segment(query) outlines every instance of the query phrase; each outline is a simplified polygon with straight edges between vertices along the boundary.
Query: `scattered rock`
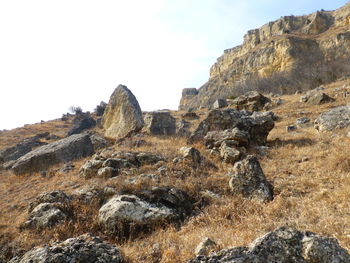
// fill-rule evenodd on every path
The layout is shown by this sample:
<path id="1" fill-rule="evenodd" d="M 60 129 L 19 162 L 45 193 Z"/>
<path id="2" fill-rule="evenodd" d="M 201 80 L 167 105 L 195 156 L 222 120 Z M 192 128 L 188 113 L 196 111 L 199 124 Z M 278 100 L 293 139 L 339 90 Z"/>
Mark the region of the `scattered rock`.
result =
<path id="1" fill-rule="evenodd" d="M 195 259 L 189 261 L 189 263 L 208 263 L 212 262 L 219 263 L 233 262 L 262 263 L 319 263 L 350 262 L 350 256 L 348 252 L 338 244 L 337 240 L 333 238 L 322 237 L 311 232 L 301 231 L 288 227 L 281 227 L 255 240 L 247 247 L 235 247 L 230 249 L 226 249 L 209 256 L 198 255 Z"/>
<path id="2" fill-rule="evenodd" d="M 220 157 L 227 163 L 229 163 L 233 164 L 240 158 L 241 154 L 241 153 L 235 146 L 231 147 L 227 142 L 223 142 L 220 147 Z"/>
<path id="3" fill-rule="evenodd" d="M 135 97 L 129 89 L 125 86 L 119 85 L 115 90 L 111 96 L 107 107 L 103 116 L 102 124 L 105 130 L 105 136 L 108 137 L 119 140 L 125 138 L 133 133 L 141 130 L 144 124 L 141 109 Z"/>
<path id="4" fill-rule="evenodd" d="M 165 161 L 165 158 L 162 156 L 158 154 L 151 153 L 145 152 L 140 152 L 142 153 L 137 153 L 136 156 L 137 159 L 141 165 L 152 165 L 157 163 L 161 161 Z"/>
<path id="5" fill-rule="evenodd" d="M 263 95 L 256 91 L 251 91 L 234 99 L 230 104 L 238 110 L 239 110 L 260 111 L 264 109 L 265 104 L 270 103 L 271 103 L 271 100 Z"/>
<path id="6" fill-rule="evenodd" d="M 229 175 L 231 178 L 229 184 L 232 191 L 237 194 L 240 194 L 244 197 L 248 198 L 257 199 L 261 201 L 271 201 L 273 198 L 273 188 L 271 184 L 267 180 L 264 174 L 256 157 L 250 155 L 241 161 L 236 162 L 232 170 Z"/>
<path id="7" fill-rule="evenodd" d="M 197 256 L 202 255 L 206 256 L 207 255 L 214 249 L 215 249 L 217 245 L 214 241 L 207 237 L 206 236 L 200 244 L 199 243 L 195 250 L 195 253 Z"/>
<path id="8" fill-rule="evenodd" d="M 90 137 L 92 143 L 95 151 L 102 149 L 108 146 L 109 144 L 107 140 L 98 134 L 92 134 Z"/>
<path id="9" fill-rule="evenodd" d="M 191 161 L 193 164 L 198 165 L 201 163 L 202 159 L 202 157 L 200 153 L 196 148 L 192 147 L 181 147 L 180 150 L 180 152 L 183 158 Z"/>
<path id="10" fill-rule="evenodd" d="M 47 145 L 42 146 L 28 153 L 20 158 L 13 164 L 12 168 L 14 172 L 18 175 L 35 172 L 44 171 L 54 164 L 71 161 L 72 160 L 92 155 L 94 150 L 89 135 L 85 134 L 76 134 Z"/>
<path id="11" fill-rule="evenodd" d="M 64 192 L 60 190 L 53 190 L 55 191 L 45 192 L 36 197 L 36 199 L 32 202 L 30 203 L 29 208 L 29 212 L 30 212 L 37 206 L 42 203 L 56 203 L 67 204 L 71 201 L 71 197 L 69 196 Z"/>
<path id="12" fill-rule="evenodd" d="M 158 182 L 160 178 L 159 177 L 158 175 L 152 174 L 140 174 L 140 175 L 130 178 L 126 180 L 129 184 L 130 183 L 134 184 L 140 182 L 144 180 L 151 180 L 155 182 Z"/>
<path id="13" fill-rule="evenodd" d="M 208 132 L 206 136 L 204 137 L 205 143 L 205 144 L 208 148 L 219 147 L 220 147 L 223 142 L 225 142 L 231 146 L 239 146 L 241 147 L 249 145 L 250 137 L 249 133 L 244 131 L 239 130 L 236 126 L 235 128 L 222 131 L 214 131 Z"/>
<path id="14" fill-rule="evenodd" d="M 145 130 L 149 133 L 155 135 L 174 135 L 176 132 L 176 121 L 174 117 L 172 117 L 169 111 L 156 111 L 152 112 L 147 112 L 144 118 L 145 126 Z"/>
<path id="15" fill-rule="evenodd" d="M 315 129 L 319 131 L 330 131 L 336 129 L 338 129 L 350 126 L 350 107 L 348 106 L 341 106 L 332 109 L 319 115 L 319 117 L 315 120 L 314 125 Z"/>
<path id="16" fill-rule="evenodd" d="M 249 134 L 250 144 L 255 145 L 261 145 L 265 144 L 268 135 L 270 131 L 274 126 L 274 114 L 271 112 L 255 112 L 239 111 L 231 109 L 226 109 L 222 110 L 214 110 L 210 111 L 205 119 L 201 122 L 197 128 L 192 134 L 188 142 L 194 142 L 204 138 L 208 132 L 213 131 L 221 131 L 229 129 L 237 128 L 241 131 Z"/>
<path id="17" fill-rule="evenodd" d="M 317 88 L 316 89 L 308 91 L 304 96 L 301 96 L 300 101 L 300 102 L 304 102 L 309 104 L 312 105 L 318 105 L 333 101 L 335 100 L 326 94 L 320 91 L 323 89 Z"/>
<path id="18" fill-rule="evenodd" d="M 66 163 L 60 170 L 61 173 L 69 173 L 69 172 L 74 170 L 75 169 L 75 165 L 70 162 Z"/>
<path id="19" fill-rule="evenodd" d="M 288 125 L 290 126 L 286 126 L 286 128 L 287 132 L 291 132 L 297 130 L 297 126 L 293 125 Z"/>
<path id="20" fill-rule="evenodd" d="M 98 172 L 98 171 L 102 166 L 104 162 L 100 160 L 92 159 L 93 160 L 89 160 L 80 168 L 79 173 L 83 178 L 88 179 L 96 176 Z"/>
<path id="21" fill-rule="evenodd" d="M 78 115 L 77 113 L 72 122 L 73 122 L 73 126 L 68 132 L 68 136 L 75 134 L 78 134 L 87 129 L 89 129 L 95 126 L 96 125 L 96 121 L 93 119 L 89 113 L 79 113 Z"/>
<path id="22" fill-rule="evenodd" d="M 218 109 L 223 108 L 228 106 L 227 101 L 224 99 L 218 99 L 213 103 L 213 107 L 211 108 L 216 109 Z"/>
<path id="23" fill-rule="evenodd" d="M 114 177 L 118 175 L 118 170 L 112 167 L 102 167 L 104 168 L 100 168 L 97 173 L 97 177 L 104 178 L 110 178 Z"/>
<path id="24" fill-rule="evenodd" d="M 182 119 L 189 120 L 194 120 L 199 119 L 199 116 L 194 112 L 187 112 L 183 114 L 182 115 Z"/>
<path id="25" fill-rule="evenodd" d="M 102 240 L 90 234 L 85 234 L 78 237 L 68 239 L 60 243 L 56 243 L 51 246 L 36 247 L 26 253 L 20 258 L 14 258 L 8 263 L 30 263 L 34 262 L 57 263 L 72 263 L 77 262 L 92 263 L 99 262 L 120 263 L 125 262 L 119 249 L 113 245 L 102 241 Z"/>
<path id="26" fill-rule="evenodd" d="M 48 131 L 47 133 L 38 134 L 32 137 L 28 138 L 25 139 L 16 145 L 0 151 L 0 163 L 3 162 L 7 162 L 16 160 L 31 151 L 32 151 L 33 148 L 48 144 L 45 142 L 41 142 L 40 139 L 45 138 L 49 135 Z"/>
<path id="27" fill-rule="evenodd" d="M 306 124 L 310 122 L 310 119 L 306 117 L 300 117 L 302 118 L 298 118 L 296 121 L 296 124 L 299 125 L 301 125 Z"/>

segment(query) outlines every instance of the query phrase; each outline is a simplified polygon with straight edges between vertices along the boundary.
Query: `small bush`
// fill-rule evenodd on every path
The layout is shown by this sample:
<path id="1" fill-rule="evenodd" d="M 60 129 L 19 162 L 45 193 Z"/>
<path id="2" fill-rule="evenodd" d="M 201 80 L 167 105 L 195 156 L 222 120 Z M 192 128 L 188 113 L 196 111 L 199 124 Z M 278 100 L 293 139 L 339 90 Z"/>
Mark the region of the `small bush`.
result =
<path id="1" fill-rule="evenodd" d="M 77 115 L 79 115 L 83 113 L 83 111 L 81 107 L 77 106 L 71 106 L 70 108 L 69 106 L 69 111 L 74 114 Z"/>
<path id="2" fill-rule="evenodd" d="M 106 103 L 102 101 L 101 102 L 99 105 L 97 105 L 94 111 L 97 116 L 101 116 L 103 115 L 105 110 L 107 106 L 107 103 Z"/>

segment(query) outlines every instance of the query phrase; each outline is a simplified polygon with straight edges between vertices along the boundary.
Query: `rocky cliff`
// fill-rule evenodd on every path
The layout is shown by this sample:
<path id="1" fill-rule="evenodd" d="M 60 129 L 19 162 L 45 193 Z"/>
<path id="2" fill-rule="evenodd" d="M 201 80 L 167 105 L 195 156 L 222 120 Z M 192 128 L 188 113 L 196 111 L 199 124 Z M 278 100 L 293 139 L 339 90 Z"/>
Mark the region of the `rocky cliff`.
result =
<path id="1" fill-rule="evenodd" d="M 350 73 L 350 2 L 335 11 L 318 11 L 309 15 L 301 16 L 286 16 L 264 25 L 260 28 L 248 31 L 244 38 L 243 44 L 233 48 L 225 50 L 223 54 L 211 68 L 209 80 L 196 92 L 184 90 L 179 109 L 187 110 L 193 108 L 210 107 L 216 99 L 240 95 L 248 91 L 255 90 L 262 92 L 270 92 L 287 94 L 300 90 L 307 90 L 335 80 Z"/>

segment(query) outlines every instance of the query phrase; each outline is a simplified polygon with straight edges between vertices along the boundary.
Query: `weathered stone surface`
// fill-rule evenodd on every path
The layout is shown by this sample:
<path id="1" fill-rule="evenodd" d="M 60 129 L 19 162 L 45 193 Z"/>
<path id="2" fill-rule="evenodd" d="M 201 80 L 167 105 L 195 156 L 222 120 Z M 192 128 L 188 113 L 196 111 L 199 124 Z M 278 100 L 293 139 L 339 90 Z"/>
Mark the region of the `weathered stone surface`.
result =
<path id="1" fill-rule="evenodd" d="M 137 153 L 136 156 L 137 160 L 139 161 L 140 165 L 150 165 L 155 164 L 161 161 L 163 161 L 165 160 L 164 157 L 158 154 L 146 152 L 140 152 L 142 153 Z"/>
<path id="2" fill-rule="evenodd" d="M 83 131 L 87 129 L 89 129 L 95 126 L 96 125 L 96 121 L 93 119 L 89 113 L 79 113 L 78 115 L 77 113 L 73 120 L 73 124 L 72 128 L 68 131 L 68 136 L 75 134 L 81 133 Z"/>
<path id="3" fill-rule="evenodd" d="M 114 196 L 104 205 L 100 209 L 98 217 L 98 222 L 108 233 L 112 234 L 118 231 L 117 227 L 122 223 L 132 224 L 141 226 L 167 222 L 168 221 L 181 220 L 191 212 L 192 206 L 188 196 L 183 192 L 174 188 L 166 188 L 165 187 L 142 191 L 136 195 L 131 194 Z"/>
<path id="4" fill-rule="evenodd" d="M 66 214 L 62 212 L 58 203 L 41 203 L 35 207 L 30 213 L 29 215 L 29 219 L 23 224 L 22 223 L 22 228 L 44 228 L 51 227 L 63 221 L 67 218 Z"/>
<path id="5" fill-rule="evenodd" d="M 187 112 L 183 114 L 182 113 L 182 118 L 186 120 L 194 120 L 199 119 L 199 116 L 194 112 Z"/>
<path id="6" fill-rule="evenodd" d="M 271 103 L 271 100 L 263 95 L 256 91 L 251 91 L 234 99 L 234 100 L 229 104 L 238 110 L 239 110 L 260 111 L 264 109 L 264 107 L 267 103 Z"/>
<path id="7" fill-rule="evenodd" d="M 195 250 L 195 253 L 197 256 L 202 255 L 208 255 L 210 251 L 216 247 L 217 245 L 214 241 L 207 237 L 205 238 L 204 238 L 202 242 L 199 244 L 198 245 Z"/>
<path id="8" fill-rule="evenodd" d="M 194 259 L 189 261 L 189 263 L 263 263 L 322 263 L 350 262 L 350 256 L 348 252 L 338 244 L 337 240 L 333 238 L 321 237 L 312 232 L 300 231 L 287 227 L 281 227 L 257 239 L 247 247 L 237 247 L 223 250 L 215 254 L 208 256 L 198 256 Z"/>
<path id="9" fill-rule="evenodd" d="M 298 118 L 296 121 L 296 124 L 301 125 L 306 124 L 310 122 L 310 118 L 304 117 L 300 117 L 302 118 Z"/>
<path id="10" fill-rule="evenodd" d="M 335 100 L 326 94 L 321 91 L 324 89 L 317 88 L 307 92 L 304 96 L 301 96 L 300 101 L 303 102 L 307 103 L 311 105 L 318 105 L 333 101 Z"/>
<path id="11" fill-rule="evenodd" d="M 249 134 L 249 138 L 250 144 L 254 144 L 259 145 L 265 144 L 268 135 L 270 131 L 274 126 L 274 116 L 272 112 L 255 112 L 239 111 L 231 109 L 227 109 L 223 110 L 214 110 L 210 111 L 205 119 L 201 122 L 197 128 L 192 134 L 190 138 L 190 142 L 193 142 L 202 139 L 206 136 L 208 132 L 213 131 L 223 131 L 223 130 L 236 128 L 241 131 Z"/>
<path id="12" fill-rule="evenodd" d="M 155 135 L 174 135 L 176 132 L 176 122 L 175 118 L 171 115 L 169 111 L 156 111 L 152 112 L 147 112 L 144 118 L 145 126 L 145 130 L 149 133 Z"/>
<path id="13" fill-rule="evenodd" d="M 38 134 L 32 137 L 28 138 L 25 139 L 16 145 L 0 151 L 0 163 L 3 162 L 8 162 L 14 160 L 16 160 L 22 156 L 29 152 L 35 147 L 36 147 L 48 144 L 45 142 L 41 142 L 40 139 L 45 138 L 49 135 L 48 131 L 47 133 Z"/>
<path id="14" fill-rule="evenodd" d="M 100 168 L 97 173 L 97 176 L 101 178 L 110 178 L 114 177 L 118 175 L 118 170 L 114 168 L 110 167 L 102 167 L 104 168 Z"/>
<path id="15" fill-rule="evenodd" d="M 108 144 L 109 144 L 107 140 L 101 136 L 97 134 L 92 134 L 90 137 L 92 143 L 95 151 L 100 150 L 98 149 L 102 149 L 108 146 Z"/>
<path id="16" fill-rule="evenodd" d="M 208 132 L 206 136 L 204 137 L 205 143 L 205 144 L 208 148 L 219 147 L 220 147 L 223 142 L 231 142 L 231 145 L 240 146 L 245 146 L 249 145 L 250 140 L 250 136 L 248 132 L 242 131 L 235 127 L 235 128 L 222 131 L 214 131 Z"/>
<path id="17" fill-rule="evenodd" d="M 79 173 L 83 178 L 88 179 L 94 177 L 96 177 L 99 169 L 102 167 L 103 163 L 103 161 L 94 159 L 90 160 L 89 160 L 80 168 Z"/>
<path id="18" fill-rule="evenodd" d="M 344 128 L 350 126 L 350 107 L 348 106 L 341 106 L 332 109 L 319 115 L 319 117 L 315 120 L 314 125 L 315 129 L 319 131 L 329 131 L 337 129 Z"/>
<path id="19" fill-rule="evenodd" d="M 29 251 L 20 258 L 15 258 L 10 261 L 10 263 L 79 263 L 77 262 L 86 263 L 122 263 L 124 260 L 120 251 L 117 247 L 108 243 L 104 242 L 100 239 L 90 234 L 85 234 L 78 237 L 68 239 L 60 243 L 56 243 L 51 246 L 36 247 Z"/>
<path id="20" fill-rule="evenodd" d="M 224 99 L 217 99 L 213 104 L 212 108 L 214 109 L 218 109 L 223 108 L 228 106 L 227 101 Z"/>
<path id="21" fill-rule="evenodd" d="M 193 163 L 197 165 L 199 165 L 201 163 L 202 159 L 202 157 L 200 153 L 196 148 L 192 147 L 181 147 L 180 150 L 180 152 L 183 158 L 186 159 L 190 160 Z"/>
<path id="22" fill-rule="evenodd" d="M 119 85 L 115 90 L 111 96 L 107 107 L 103 115 L 102 124 L 105 130 L 105 136 L 115 139 L 121 139 L 126 137 L 133 133 L 138 131 L 142 129 L 144 124 L 141 109 L 135 97 L 129 89 L 125 86 Z"/>
<path id="23" fill-rule="evenodd" d="M 220 156 L 226 163 L 230 163 L 233 164 L 240 158 L 241 154 L 241 153 L 237 148 L 229 146 L 227 142 L 223 142 L 220 147 Z"/>
<path id="24" fill-rule="evenodd" d="M 192 99 L 198 94 L 198 90 L 195 88 L 186 88 L 182 90 L 182 95 L 179 107 L 179 111 L 180 110 L 188 109 L 188 107 L 186 106 L 188 102 Z"/>
<path id="25" fill-rule="evenodd" d="M 12 167 L 13 171 L 18 175 L 28 173 L 43 171 L 47 169 L 51 166 L 58 163 L 71 161 L 72 160 L 92 155 L 94 150 L 89 135 L 85 134 L 76 134 L 78 135 L 73 135 L 50 144 L 39 147 L 23 156 L 16 161 Z"/>
<path id="26" fill-rule="evenodd" d="M 232 170 L 229 175 L 231 178 L 229 182 L 230 187 L 233 192 L 237 194 L 241 194 L 243 197 L 265 201 L 271 201 L 273 198 L 273 188 L 271 184 L 267 180 L 264 174 L 256 157 L 250 155 L 241 161 L 236 162 Z"/>
<path id="27" fill-rule="evenodd" d="M 180 103 L 180 109 L 198 109 L 202 107 L 210 107 L 216 99 L 221 98 L 236 97 L 252 90 L 265 93 L 292 94 L 299 90 L 304 91 L 312 89 L 322 84 L 331 82 L 338 78 L 349 74 L 350 41 L 348 35 L 348 18 L 350 14 L 350 5 L 346 4 L 343 8 L 333 11 L 318 11 L 310 15 L 296 16 L 286 16 L 264 25 L 260 28 L 248 31 L 244 38 L 243 44 L 224 51 L 224 53 L 211 68 L 209 81 L 199 88 L 196 95 L 183 97 Z"/>
<path id="28" fill-rule="evenodd" d="M 189 122 L 184 120 L 180 120 L 177 125 L 177 135 L 180 136 L 186 137 L 190 136 L 190 124 Z"/>
<path id="29" fill-rule="evenodd" d="M 64 192 L 60 190 L 53 190 L 55 191 L 45 192 L 36 197 L 36 199 L 32 202 L 30 203 L 29 208 L 29 212 L 30 212 L 37 206 L 42 203 L 58 203 L 67 204 L 71 201 L 71 197 L 69 196 Z"/>

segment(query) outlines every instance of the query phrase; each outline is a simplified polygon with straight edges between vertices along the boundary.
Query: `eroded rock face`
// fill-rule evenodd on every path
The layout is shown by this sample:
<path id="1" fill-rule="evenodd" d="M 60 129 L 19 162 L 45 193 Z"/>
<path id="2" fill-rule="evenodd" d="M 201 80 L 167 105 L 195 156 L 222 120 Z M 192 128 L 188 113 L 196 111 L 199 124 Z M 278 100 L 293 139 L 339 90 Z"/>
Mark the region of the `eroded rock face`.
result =
<path id="1" fill-rule="evenodd" d="M 229 175 L 231 178 L 229 182 L 230 187 L 233 192 L 237 194 L 240 194 L 244 197 L 252 199 L 256 199 L 262 201 L 271 201 L 273 198 L 273 188 L 271 184 L 267 180 L 264 174 L 256 157 L 249 155 L 244 159 L 238 162 L 236 162 L 234 166 Z"/>
<path id="2" fill-rule="evenodd" d="M 231 109 L 226 109 L 224 110 L 214 110 L 210 111 L 205 119 L 200 123 L 198 127 L 190 137 L 190 141 L 193 142 L 204 138 L 209 132 L 214 131 L 224 131 L 224 130 L 237 128 L 240 131 L 249 135 L 247 139 L 252 144 L 260 145 L 265 144 L 268 135 L 270 131 L 274 126 L 274 116 L 272 112 L 255 112 L 239 111 Z M 240 138 L 238 139 L 242 141 L 245 139 Z"/>
<path id="3" fill-rule="evenodd" d="M 192 211 L 192 205 L 187 194 L 180 190 L 173 188 L 157 188 L 157 187 L 150 190 L 141 191 L 135 195 L 134 194 L 118 195 L 113 197 L 104 205 L 100 209 L 98 217 L 98 221 L 105 230 L 108 233 L 112 235 L 119 231 L 123 232 L 123 230 L 119 229 L 121 223 L 142 226 L 162 223 L 172 221 L 176 221 L 184 219 Z"/>
<path id="4" fill-rule="evenodd" d="M 105 129 L 105 136 L 118 140 L 126 137 L 133 133 L 138 131 L 142 129 L 144 124 L 141 109 L 139 105 L 137 100 L 130 90 L 125 86 L 119 85 L 115 90 L 111 96 L 107 107 L 104 113 L 102 121 L 103 128 Z"/>
<path id="5" fill-rule="evenodd" d="M 249 91 L 255 90 L 259 92 L 267 93 L 272 92 L 280 94 L 291 94 L 298 90 L 306 91 L 315 88 L 321 84 L 331 82 L 338 78 L 349 74 L 350 42 L 348 35 L 348 18 L 350 14 L 350 5 L 346 4 L 345 6 L 334 11 L 319 11 L 310 15 L 298 16 L 286 16 L 264 25 L 258 29 L 251 30 L 245 35 L 243 44 L 230 49 L 225 50 L 223 55 L 218 58 L 216 63 L 211 67 L 209 81 L 199 88 L 196 95 L 183 95 L 179 108 L 184 110 L 189 109 L 209 108 L 218 98 L 227 98 L 233 96 L 239 96 Z"/>
<path id="6" fill-rule="evenodd" d="M 73 126 L 68 132 L 68 136 L 75 134 L 81 133 L 83 131 L 87 129 L 89 129 L 95 126 L 96 125 L 96 121 L 92 118 L 90 114 L 86 113 L 80 113 L 76 115 L 73 120 Z"/>
<path id="7" fill-rule="evenodd" d="M 334 99 L 330 97 L 322 91 L 324 89 L 317 88 L 316 89 L 309 91 L 303 96 L 301 96 L 300 101 L 312 105 L 318 105 L 334 101 Z"/>
<path id="8" fill-rule="evenodd" d="M 215 254 L 208 256 L 198 256 L 194 259 L 189 261 L 189 263 L 209 263 L 213 262 L 218 263 L 244 263 L 303 263 L 321 263 L 350 262 L 350 256 L 348 252 L 338 244 L 337 240 L 333 238 L 321 237 L 312 232 L 300 231 L 287 227 L 281 227 L 255 240 L 247 247 L 237 247 L 223 250 Z"/>
<path id="9" fill-rule="evenodd" d="M 32 262 L 41 263 L 76 263 L 80 262 L 89 263 L 104 263 L 108 262 L 113 263 L 122 263 L 124 260 L 119 249 L 113 245 L 107 243 L 96 237 L 89 234 L 85 234 L 78 237 L 68 239 L 60 243 L 56 243 L 52 246 L 36 247 L 29 251 L 20 258 L 15 258 L 10 261 L 10 263 L 34 263 Z"/>
<path id="10" fill-rule="evenodd" d="M 19 175 L 27 173 L 38 172 L 47 170 L 51 166 L 58 163 L 71 161 L 72 160 L 92 155 L 94 151 L 92 143 L 89 135 L 85 134 L 76 134 L 47 145 L 42 146 L 28 153 L 20 158 L 13 164 L 12 168 L 15 174 Z"/>
<path id="11" fill-rule="evenodd" d="M 271 102 L 271 100 L 263 95 L 256 91 L 251 91 L 234 99 L 230 104 L 238 110 L 239 110 L 260 111 L 264 109 L 264 107 L 266 104 Z"/>
<path id="12" fill-rule="evenodd" d="M 172 117 L 169 111 L 156 111 L 152 112 L 147 112 L 144 118 L 145 126 L 145 130 L 149 133 L 155 135 L 174 135 L 176 132 L 176 121 L 174 117 Z"/>
<path id="13" fill-rule="evenodd" d="M 314 125 L 315 129 L 319 131 L 329 131 L 337 129 L 344 128 L 350 126 L 350 107 L 348 106 L 340 106 L 323 113 L 315 120 Z"/>

